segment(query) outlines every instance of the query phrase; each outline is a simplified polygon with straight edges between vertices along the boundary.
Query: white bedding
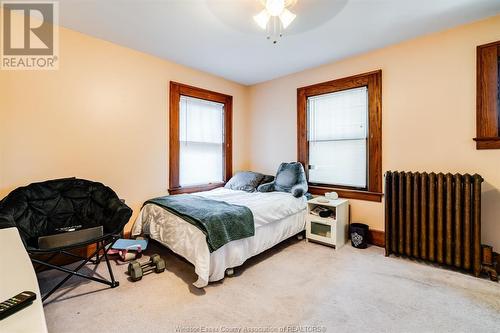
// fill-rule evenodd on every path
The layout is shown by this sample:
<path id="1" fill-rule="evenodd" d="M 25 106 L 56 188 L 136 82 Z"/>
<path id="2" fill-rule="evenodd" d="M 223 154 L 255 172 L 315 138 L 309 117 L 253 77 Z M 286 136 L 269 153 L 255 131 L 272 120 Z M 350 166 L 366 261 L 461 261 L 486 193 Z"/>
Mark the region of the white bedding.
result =
<path id="1" fill-rule="evenodd" d="M 198 280 L 193 284 L 199 288 L 203 288 L 210 282 L 223 279 L 225 270 L 243 264 L 247 259 L 268 249 L 289 237 L 305 229 L 305 215 L 306 201 L 305 197 L 297 198 L 288 193 L 277 192 L 261 193 L 250 193 L 222 188 L 218 188 L 210 191 L 194 193 L 196 195 L 233 204 L 246 206 L 252 211 L 254 218 L 255 236 L 230 242 L 210 254 L 205 236 L 201 230 L 179 217 L 156 205 L 148 204 L 143 207 L 132 229 L 133 236 L 143 233 L 158 241 L 186 259 L 194 265 Z"/>

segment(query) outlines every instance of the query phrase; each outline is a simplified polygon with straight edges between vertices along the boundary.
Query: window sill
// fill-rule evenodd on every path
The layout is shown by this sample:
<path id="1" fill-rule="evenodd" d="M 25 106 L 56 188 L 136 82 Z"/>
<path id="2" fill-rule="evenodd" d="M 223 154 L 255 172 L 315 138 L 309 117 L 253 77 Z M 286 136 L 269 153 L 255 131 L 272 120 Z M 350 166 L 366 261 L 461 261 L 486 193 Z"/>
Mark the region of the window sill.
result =
<path id="1" fill-rule="evenodd" d="M 204 185 L 185 187 L 169 188 L 168 191 L 170 195 L 183 194 L 199 192 L 211 190 L 217 188 L 222 187 L 226 184 L 223 182 L 221 183 L 215 183 Z"/>
<path id="2" fill-rule="evenodd" d="M 476 141 L 476 149 L 500 149 L 500 137 L 482 137 L 480 138 L 475 138 L 472 140 Z"/>
<path id="3" fill-rule="evenodd" d="M 358 190 L 345 189 L 341 188 L 330 187 L 318 186 L 310 186 L 308 191 L 312 194 L 317 195 L 323 195 L 327 192 L 334 191 L 338 193 L 339 197 L 350 199 L 364 200 L 366 201 L 381 202 L 382 200 L 383 193 Z"/>

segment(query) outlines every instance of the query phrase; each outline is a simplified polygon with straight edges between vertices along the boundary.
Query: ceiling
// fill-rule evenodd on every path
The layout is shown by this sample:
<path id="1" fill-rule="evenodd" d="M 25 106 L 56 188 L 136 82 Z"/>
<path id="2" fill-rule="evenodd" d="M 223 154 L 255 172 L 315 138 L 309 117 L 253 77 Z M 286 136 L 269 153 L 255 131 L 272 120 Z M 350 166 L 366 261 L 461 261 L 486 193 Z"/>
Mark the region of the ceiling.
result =
<path id="1" fill-rule="evenodd" d="M 500 0 L 299 0 L 291 10 L 298 16 L 286 32 L 285 36 L 275 45 L 266 39 L 266 34 L 253 22 L 252 17 L 263 8 L 258 0 L 60 0 L 60 24 L 71 29 L 223 77 L 247 85 L 258 83 L 382 47 L 421 35 L 441 30 L 500 13 Z"/>

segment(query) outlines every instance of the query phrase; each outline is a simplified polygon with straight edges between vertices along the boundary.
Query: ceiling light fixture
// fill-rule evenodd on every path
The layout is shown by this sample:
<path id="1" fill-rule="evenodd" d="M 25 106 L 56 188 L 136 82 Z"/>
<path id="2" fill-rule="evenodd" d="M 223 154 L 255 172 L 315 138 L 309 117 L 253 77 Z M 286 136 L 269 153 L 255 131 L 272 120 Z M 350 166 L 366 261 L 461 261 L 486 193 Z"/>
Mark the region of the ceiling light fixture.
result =
<path id="1" fill-rule="evenodd" d="M 273 44 L 276 44 L 279 38 L 283 37 L 283 30 L 287 28 L 292 23 L 296 17 L 296 15 L 286 8 L 293 6 L 297 0 L 259 0 L 265 7 L 262 11 L 253 17 L 254 20 L 260 28 L 267 31 L 267 39 L 273 41 Z"/>

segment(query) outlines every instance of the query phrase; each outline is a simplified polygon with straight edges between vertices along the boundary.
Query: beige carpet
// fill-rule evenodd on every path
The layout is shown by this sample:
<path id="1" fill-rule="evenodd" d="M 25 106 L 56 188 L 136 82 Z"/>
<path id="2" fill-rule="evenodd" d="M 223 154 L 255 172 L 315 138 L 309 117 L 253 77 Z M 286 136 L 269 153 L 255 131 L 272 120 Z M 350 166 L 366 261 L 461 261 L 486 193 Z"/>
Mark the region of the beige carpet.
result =
<path id="1" fill-rule="evenodd" d="M 348 245 L 336 252 L 332 249 L 318 244 L 292 239 L 265 253 L 248 261 L 236 271 L 235 276 L 211 285 L 203 290 L 198 290 L 190 285 L 196 280 L 193 267 L 163 247 L 152 246 L 149 252 L 160 252 L 167 264 L 167 271 L 161 274 L 150 274 L 137 283 L 129 282 L 125 273 L 126 265 L 112 265 L 121 285 L 114 289 L 105 289 L 103 285 L 74 278 L 44 306 L 49 332 L 201 332 L 205 331 L 224 332 L 261 332 L 500 332 L 500 284 L 424 264 L 392 257 L 386 259 L 382 248 L 372 247 L 365 250 L 357 250 Z M 46 272 L 40 275 L 41 290 L 56 282 L 61 273 Z M 105 276 L 105 264 L 97 270 Z"/>

